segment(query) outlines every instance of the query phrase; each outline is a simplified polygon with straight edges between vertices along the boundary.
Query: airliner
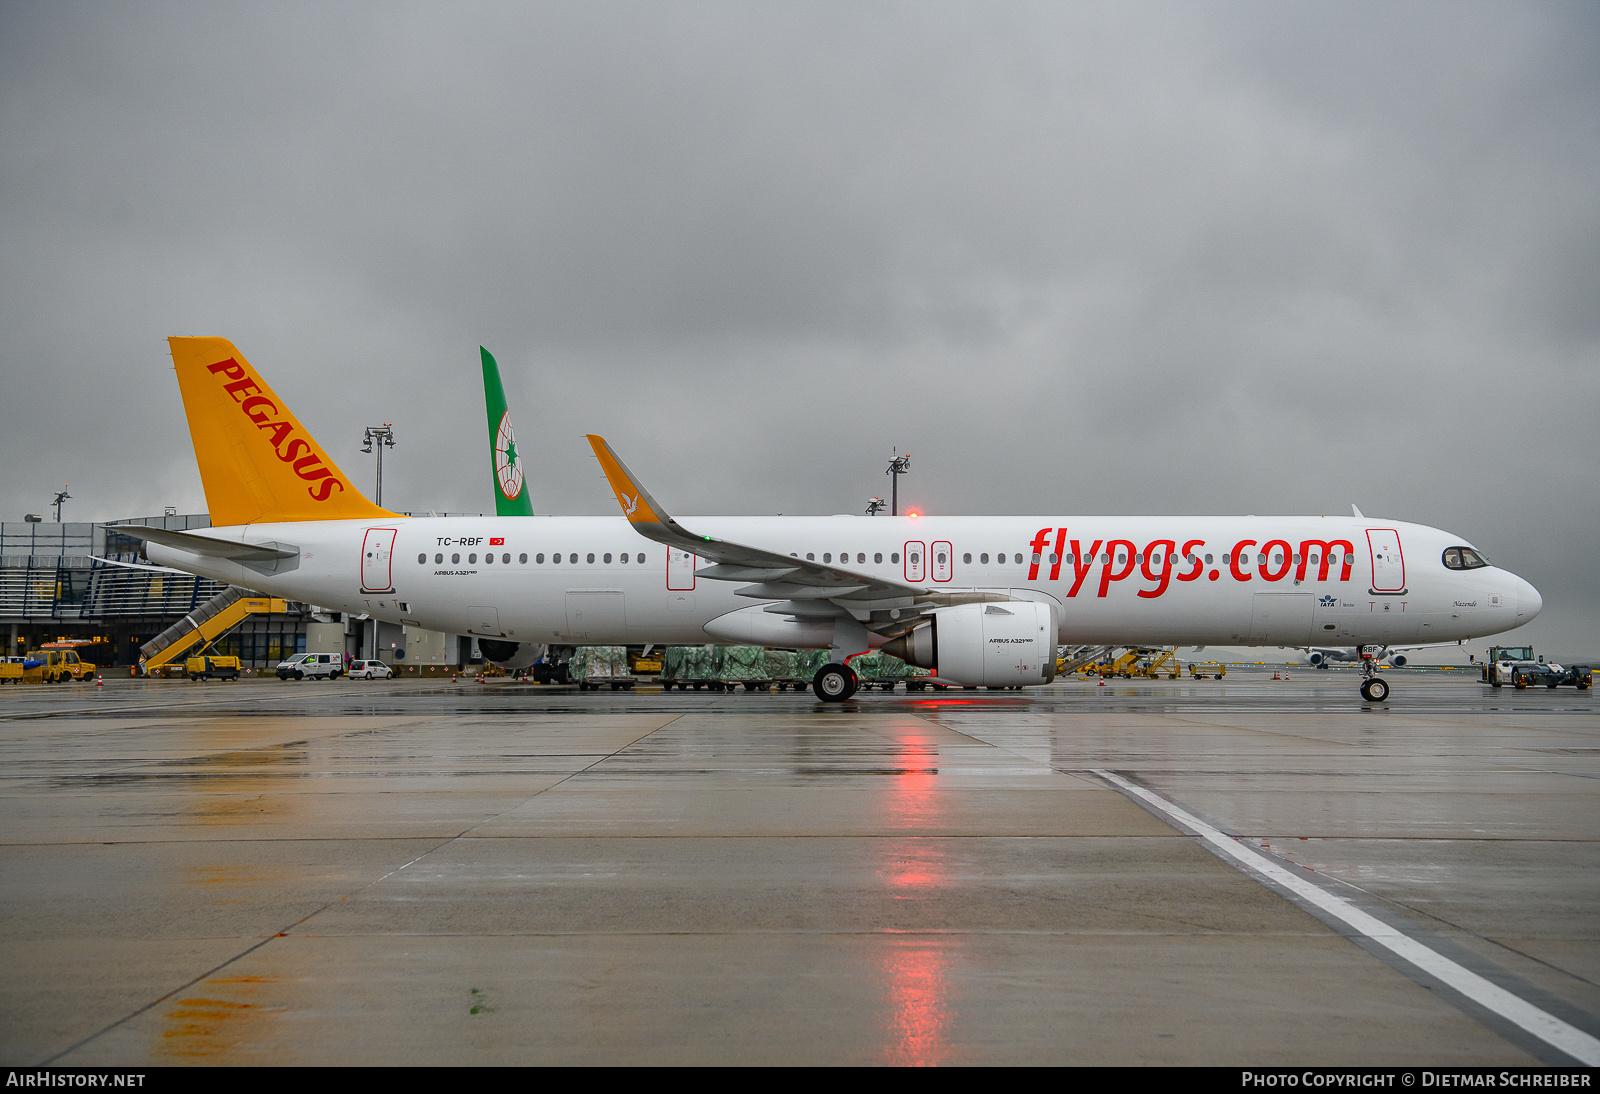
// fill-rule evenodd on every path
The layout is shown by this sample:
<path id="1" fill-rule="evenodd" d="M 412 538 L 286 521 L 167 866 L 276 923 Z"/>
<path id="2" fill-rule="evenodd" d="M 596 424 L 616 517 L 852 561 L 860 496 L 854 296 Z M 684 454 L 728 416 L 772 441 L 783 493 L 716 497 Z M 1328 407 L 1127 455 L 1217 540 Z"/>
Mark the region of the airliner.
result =
<path id="1" fill-rule="evenodd" d="M 260 591 L 395 623 L 476 636 L 487 658 L 512 668 L 529 666 L 550 644 L 747 644 L 831 651 L 812 683 L 819 700 L 843 702 L 857 691 L 851 658 L 878 648 L 933 671 L 936 680 L 964 686 L 1011 687 L 1050 683 L 1058 644 L 1353 646 L 1363 650 L 1361 696 L 1382 703 L 1390 694 L 1372 655 L 1388 646 L 1478 638 L 1524 625 L 1543 607 L 1538 591 L 1449 532 L 1415 524 L 1361 517 L 1052 516 L 760 517 L 670 515 L 600 436 L 587 438 L 622 511 L 621 517 L 408 517 L 382 509 L 361 494 L 237 348 L 225 338 L 174 337 L 169 344 L 213 527 L 190 533 L 123 525 L 151 562 Z"/>

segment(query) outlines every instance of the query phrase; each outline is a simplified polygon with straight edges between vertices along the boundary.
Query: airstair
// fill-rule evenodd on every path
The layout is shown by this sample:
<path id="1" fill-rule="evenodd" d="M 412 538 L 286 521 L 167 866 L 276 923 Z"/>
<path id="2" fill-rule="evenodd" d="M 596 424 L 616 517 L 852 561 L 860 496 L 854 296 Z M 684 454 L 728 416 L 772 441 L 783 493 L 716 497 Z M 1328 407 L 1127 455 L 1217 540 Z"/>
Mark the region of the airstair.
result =
<path id="1" fill-rule="evenodd" d="M 1058 658 L 1057 675 L 1064 676 L 1078 671 L 1088 665 L 1110 655 L 1118 647 L 1112 646 L 1082 646 L 1067 651 Z"/>
<path id="2" fill-rule="evenodd" d="M 158 670 L 192 651 L 198 652 L 209 646 L 251 615 L 288 613 L 288 603 L 283 599 L 247 596 L 247 590 L 231 585 L 221 593 L 194 609 L 180 621 L 167 628 L 140 648 L 139 675 L 146 675 Z"/>

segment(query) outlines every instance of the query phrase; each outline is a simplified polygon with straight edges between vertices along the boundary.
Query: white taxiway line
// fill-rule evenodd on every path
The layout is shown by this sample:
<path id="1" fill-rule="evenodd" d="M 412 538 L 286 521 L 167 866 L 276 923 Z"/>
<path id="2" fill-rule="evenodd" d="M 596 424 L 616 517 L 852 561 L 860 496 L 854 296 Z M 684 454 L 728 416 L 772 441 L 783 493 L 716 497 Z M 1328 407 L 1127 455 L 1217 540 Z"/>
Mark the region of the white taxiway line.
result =
<path id="1" fill-rule="evenodd" d="M 1586 1065 L 1600 1067 L 1600 1040 L 1518 997 L 1324 889 L 1300 877 L 1286 867 L 1240 846 L 1235 840 L 1167 800 L 1107 770 L 1094 768 L 1092 772 L 1200 835 L 1212 847 L 1240 865 L 1290 891 L 1480 1005 Z"/>

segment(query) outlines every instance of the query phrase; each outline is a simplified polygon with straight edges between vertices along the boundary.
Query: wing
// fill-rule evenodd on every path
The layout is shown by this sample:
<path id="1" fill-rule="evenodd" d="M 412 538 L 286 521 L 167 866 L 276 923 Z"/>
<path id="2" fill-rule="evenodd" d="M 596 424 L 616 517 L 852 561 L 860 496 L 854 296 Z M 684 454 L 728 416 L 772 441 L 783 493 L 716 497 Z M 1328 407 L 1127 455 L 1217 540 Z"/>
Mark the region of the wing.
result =
<path id="1" fill-rule="evenodd" d="M 695 571 L 696 578 L 750 583 L 735 592 L 755 599 L 781 601 L 766 609 L 780 614 L 803 616 L 837 615 L 841 608 L 863 622 L 871 630 L 886 634 L 909 629 L 923 611 L 956 603 L 1012 599 L 1005 594 L 938 590 L 887 580 L 879 575 L 866 574 L 689 531 L 671 517 L 625 466 L 602 436 L 586 435 L 628 521 L 644 537 L 709 560 L 715 564 Z"/>

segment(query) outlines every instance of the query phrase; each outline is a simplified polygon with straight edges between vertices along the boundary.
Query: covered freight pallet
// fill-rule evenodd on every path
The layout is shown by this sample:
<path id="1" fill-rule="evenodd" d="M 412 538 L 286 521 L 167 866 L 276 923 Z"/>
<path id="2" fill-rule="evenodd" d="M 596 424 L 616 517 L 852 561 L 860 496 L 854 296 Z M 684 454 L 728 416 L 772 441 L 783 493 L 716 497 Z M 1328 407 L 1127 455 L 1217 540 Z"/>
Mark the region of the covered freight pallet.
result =
<path id="1" fill-rule="evenodd" d="M 631 674 L 624 646 L 581 646 L 575 648 L 568 662 L 568 678 L 576 682 L 598 679 L 609 681 L 628 678 Z"/>

